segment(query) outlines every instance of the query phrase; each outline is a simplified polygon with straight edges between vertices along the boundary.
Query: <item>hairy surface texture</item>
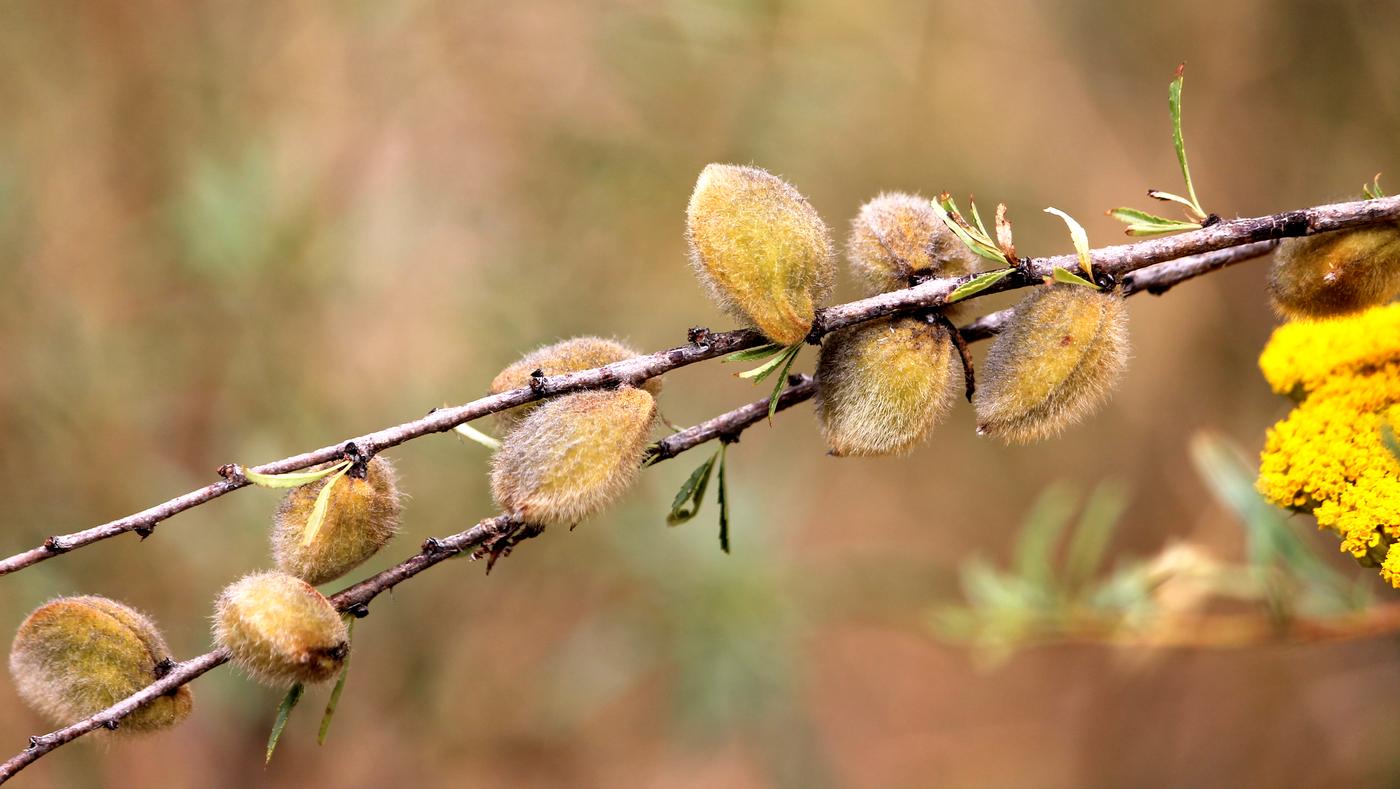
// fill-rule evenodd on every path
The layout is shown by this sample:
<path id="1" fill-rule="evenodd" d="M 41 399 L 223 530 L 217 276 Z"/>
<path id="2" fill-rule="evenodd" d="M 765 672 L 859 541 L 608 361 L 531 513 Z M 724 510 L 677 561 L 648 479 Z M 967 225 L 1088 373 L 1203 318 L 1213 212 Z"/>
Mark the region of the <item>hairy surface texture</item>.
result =
<path id="1" fill-rule="evenodd" d="M 867 296 L 907 287 L 911 284 L 910 278 L 916 274 L 944 277 L 962 276 L 975 269 L 975 256 L 946 226 L 934 211 L 929 200 L 911 193 L 883 193 L 863 205 L 853 222 L 847 242 L 847 255 L 852 271 L 865 286 Z"/>
<path id="2" fill-rule="evenodd" d="M 1121 296 L 1074 285 L 1058 284 L 1039 287 L 1017 305 L 1010 321 L 989 350 L 974 400 L 980 433 L 996 436 L 1010 443 L 1027 443 L 1053 436 L 1090 413 L 1104 401 L 1123 373 L 1130 353 L 1126 309 Z"/>
<path id="3" fill-rule="evenodd" d="M 9 666 L 20 698 L 55 724 L 68 724 L 95 714 L 154 682 L 172 658 L 168 647 L 153 623 L 145 615 L 115 601 L 95 596 L 58 598 L 39 607 L 22 623 L 12 645 Z M 123 719 L 119 732 L 146 732 L 171 727 L 185 718 L 192 709 L 193 697 L 188 687 L 181 687 L 171 695 L 162 696 Z"/>
<path id="4" fill-rule="evenodd" d="M 368 559 L 389 542 L 398 531 L 401 506 L 396 470 L 387 458 L 377 455 L 368 462 L 364 479 L 344 475 L 335 480 L 323 520 L 310 542 L 306 540 L 307 527 L 316 499 L 332 478 L 327 478 L 290 490 L 280 504 L 276 513 L 271 537 L 274 556 L 278 568 L 315 586 L 340 577 Z"/>
<path id="5" fill-rule="evenodd" d="M 616 390 L 580 392 L 543 403 L 511 433 L 493 459 L 491 483 L 497 506 L 520 520 L 541 525 L 572 525 L 598 512 L 614 502 L 637 478 L 656 412 L 655 399 L 645 390 L 623 387 Z"/>
<path id="6" fill-rule="evenodd" d="M 215 641 L 231 653 L 234 664 L 256 680 L 275 687 L 285 687 L 295 682 L 320 683 L 335 677 L 349 650 L 347 627 L 342 617 L 321 593 L 301 579 L 279 572 L 270 571 L 246 576 L 225 589 L 217 601 L 214 628 Z"/>
<path id="7" fill-rule="evenodd" d="M 587 336 L 573 338 L 539 348 L 502 370 L 491 382 L 488 394 L 496 394 L 527 386 L 534 371 L 539 370 L 545 377 L 595 368 L 638 356 L 635 350 L 615 340 L 599 337 Z M 540 404 L 533 402 L 496 414 L 496 419 L 503 429 L 509 431 Z M 662 377 L 656 377 L 646 380 L 641 388 L 658 397 L 662 388 Z"/>
<path id="8" fill-rule="evenodd" d="M 1272 304 L 1281 315 L 1294 318 L 1322 318 L 1343 315 L 1386 303 L 1400 296 L 1400 224 L 1388 223 L 1379 225 L 1285 240 L 1279 246 L 1270 269 L 1269 288 Z"/>
<path id="9" fill-rule="evenodd" d="M 774 342 L 788 346 L 802 341 L 812 326 L 817 305 L 829 294 L 834 280 L 834 253 L 829 231 L 813 207 L 798 191 L 781 179 L 759 168 L 711 163 L 701 172 L 687 210 L 687 238 L 694 270 L 719 306 L 754 326 Z"/>
<path id="10" fill-rule="evenodd" d="M 818 390 L 816 412 L 830 455 L 876 456 L 906 453 L 923 440 L 952 405 L 962 379 L 957 355 L 946 329 L 914 317 L 884 319 L 835 332 L 824 338 L 817 370 Z"/>

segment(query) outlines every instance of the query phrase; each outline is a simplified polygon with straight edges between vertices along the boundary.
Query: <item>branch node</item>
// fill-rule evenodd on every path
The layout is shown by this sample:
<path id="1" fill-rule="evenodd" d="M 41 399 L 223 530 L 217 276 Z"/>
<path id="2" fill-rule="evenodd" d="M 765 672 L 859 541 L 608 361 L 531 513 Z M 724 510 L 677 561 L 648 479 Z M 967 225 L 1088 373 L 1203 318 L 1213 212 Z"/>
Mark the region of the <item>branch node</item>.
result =
<path id="1" fill-rule="evenodd" d="M 224 479 L 232 481 L 239 481 L 245 479 L 242 470 L 237 464 L 230 463 L 220 466 L 217 470 L 217 474 Z"/>
<path id="2" fill-rule="evenodd" d="M 110 731 L 114 731 L 118 729 L 120 725 L 120 721 L 117 719 L 106 719 L 101 724 L 102 727 Z"/>
<path id="3" fill-rule="evenodd" d="M 46 538 L 43 543 L 43 547 L 51 554 L 59 554 L 67 552 L 71 547 L 64 544 L 61 537 L 54 535 Z"/>
<path id="4" fill-rule="evenodd" d="M 345 611 L 357 619 L 363 619 L 369 615 L 369 606 L 365 603 L 357 603 Z"/>
<path id="5" fill-rule="evenodd" d="M 710 330 L 708 327 L 696 326 L 687 330 L 687 341 L 694 346 L 707 349 L 710 345 Z"/>
<path id="6" fill-rule="evenodd" d="M 175 665 L 172 659 L 166 657 L 157 662 L 153 668 L 153 674 L 156 679 L 161 679 L 168 675 Z"/>
<path id="7" fill-rule="evenodd" d="M 147 525 L 134 528 L 133 530 L 142 541 L 151 536 L 154 532 L 154 525 Z"/>
<path id="8" fill-rule="evenodd" d="M 530 373 L 529 382 L 530 389 L 537 395 L 541 395 L 545 394 L 546 388 L 546 377 L 542 369 L 536 369 Z"/>

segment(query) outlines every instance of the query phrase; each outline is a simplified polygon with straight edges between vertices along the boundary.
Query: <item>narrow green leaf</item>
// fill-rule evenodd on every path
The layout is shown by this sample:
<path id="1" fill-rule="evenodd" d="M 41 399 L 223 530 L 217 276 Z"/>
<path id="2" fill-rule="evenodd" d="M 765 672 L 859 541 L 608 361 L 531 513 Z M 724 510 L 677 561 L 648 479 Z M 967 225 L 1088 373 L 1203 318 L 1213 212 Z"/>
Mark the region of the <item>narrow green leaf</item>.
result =
<path id="1" fill-rule="evenodd" d="M 468 424 L 463 424 L 455 427 L 454 431 L 460 435 L 485 447 L 493 451 L 499 450 L 501 446 L 501 441 L 480 431 Z"/>
<path id="2" fill-rule="evenodd" d="M 293 472 L 282 474 L 264 474 L 245 468 L 242 473 L 248 481 L 258 486 L 270 488 L 292 488 L 312 483 L 331 475 L 348 469 L 352 461 L 345 461 L 334 466 L 323 469 L 308 471 Z"/>
<path id="3" fill-rule="evenodd" d="M 1136 223 L 1150 225 L 1170 225 L 1181 224 L 1180 220 L 1175 220 L 1150 213 L 1142 210 L 1129 207 L 1119 207 L 1109 210 L 1108 215 L 1122 222 L 1130 224 Z"/>
<path id="4" fill-rule="evenodd" d="M 1008 262 L 988 236 L 980 240 L 972 235 L 949 212 L 948 208 L 936 201 L 931 201 L 932 208 L 944 223 L 968 248 L 981 257 L 1003 263 Z M 947 204 L 952 205 L 951 198 L 947 198 Z"/>
<path id="5" fill-rule="evenodd" d="M 326 740 L 329 728 L 336 711 L 347 680 L 350 663 L 348 654 L 344 660 L 343 667 L 330 696 L 321 721 L 317 739 L 318 745 L 323 745 Z M 347 625 L 347 640 L 352 642 L 356 617 L 347 613 L 344 617 Z"/>
<path id="6" fill-rule="evenodd" d="M 727 444 L 721 443 L 719 455 L 718 486 L 717 498 L 720 511 L 719 526 L 719 538 L 722 551 L 728 554 L 730 550 L 729 535 L 729 518 L 728 499 L 726 481 L 726 470 Z"/>
<path id="7" fill-rule="evenodd" d="M 1369 199 L 1376 199 L 1385 197 L 1385 194 L 1379 183 L 1380 173 L 1377 173 L 1370 184 L 1363 184 L 1362 191 L 1365 197 Z"/>
<path id="8" fill-rule="evenodd" d="M 754 348 L 743 350 L 730 354 L 723 359 L 723 363 L 751 361 L 766 358 L 783 350 L 785 347 L 775 343 L 768 343 Z"/>
<path id="9" fill-rule="evenodd" d="M 1173 140 L 1176 153 L 1183 176 L 1189 197 L 1187 204 L 1192 210 L 1197 219 L 1205 219 L 1205 214 L 1196 195 L 1187 160 L 1182 125 L 1182 91 L 1184 83 L 1184 62 L 1177 69 L 1175 77 L 1169 87 L 1169 106 L 1173 127 Z"/>
<path id="10" fill-rule="evenodd" d="M 1081 269 L 1087 274 L 1091 282 L 1093 276 L 1091 255 L 1086 232 L 1082 225 L 1065 212 L 1052 207 L 1046 207 L 1045 211 L 1061 218 L 1069 228 L 1071 239 L 1077 255 Z"/>
<path id="11" fill-rule="evenodd" d="M 793 346 L 792 350 L 787 354 L 785 363 L 780 374 L 770 397 L 767 414 L 770 421 L 775 413 L 782 392 L 787 384 L 787 377 L 802 347 L 799 343 Z"/>
<path id="12" fill-rule="evenodd" d="M 688 521 L 697 514 L 719 453 L 716 452 L 690 474 L 678 491 L 666 520 L 668 525 L 675 526 Z M 687 508 L 687 503 L 693 503 L 692 507 Z"/>
<path id="13" fill-rule="evenodd" d="M 945 303 L 951 304 L 974 295 L 989 288 L 1014 271 L 1014 268 L 1006 268 L 980 274 L 959 286 L 946 297 Z"/>
<path id="14" fill-rule="evenodd" d="M 1068 545 L 1065 563 L 1065 585 L 1072 590 L 1084 590 L 1099 568 L 1104 553 L 1114 529 L 1126 508 L 1127 494 L 1121 485 L 1110 481 L 1104 481 L 1095 488 L 1086 504 Z"/>
<path id="15" fill-rule="evenodd" d="M 1053 268 L 1052 279 L 1057 282 L 1097 289 L 1097 285 L 1084 278 L 1077 275 L 1059 266 Z"/>
<path id="16" fill-rule="evenodd" d="M 758 367 L 736 374 L 741 378 L 751 380 L 756 384 L 764 380 L 783 365 L 793 347 L 801 348 L 801 343 L 782 349 L 784 353 L 776 356 Z"/>
<path id="17" fill-rule="evenodd" d="M 976 226 L 982 235 L 989 237 L 991 237 L 987 230 L 974 201 L 970 199 L 970 209 Z"/>
<path id="18" fill-rule="evenodd" d="M 325 519 L 332 490 L 348 470 L 349 464 L 331 477 L 322 488 L 318 494 L 308 519 L 302 542 L 304 546 L 310 545 L 314 540 Z"/>
<path id="19" fill-rule="evenodd" d="M 279 705 L 271 732 L 267 743 L 265 763 L 269 763 L 284 729 L 290 714 L 301 699 L 304 691 L 304 685 L 298 682 L 291 687 Z"/>
<path id="20" fill-rule="evenodd" d="M 1034 588 L 1049 596 L 1054 590 L 1055 575 L 1052 558 L 1056 544 L 1074 509 L 1074 497 L 1066 483 L 1056 482 L 1047 487 L 1038 498 L 1024 524 L 1016 546 L 1014 562 L 1015 574 Z"/>

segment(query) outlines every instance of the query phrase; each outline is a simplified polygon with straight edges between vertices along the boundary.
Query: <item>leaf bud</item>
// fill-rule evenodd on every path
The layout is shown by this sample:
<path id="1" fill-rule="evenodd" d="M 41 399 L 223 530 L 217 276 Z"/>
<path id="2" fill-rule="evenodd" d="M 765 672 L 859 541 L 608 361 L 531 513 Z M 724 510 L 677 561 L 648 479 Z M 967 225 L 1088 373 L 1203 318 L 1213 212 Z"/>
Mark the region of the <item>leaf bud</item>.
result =
<path id="1" fill-rule="evenodd" d="M 918 318 L 900 317 L 878 320 L 833 332 L 823 339 L 817 371 L 818 388 L 816 413 L 830 453 L 836 456 L 876 456 L 905 454 L 922 441 L 952 405 L 962 379 L 959 358 L 946 329 Z"/>
<path id="2" fill-rule="evenodd" d="M 296 682 L 317 683 L 328 680 L 337 674 L 349 652 L 348 629 L 342 617 L 322 594 L 303 580 L 280 572 L 270 571 L 246 576 L 224 589 L 216 604 L 214 635 L 216 643 L 231 652 L 233 663 L 256 680 L 268 685 L 284 687 Z"/>
<path id="3" fill-rule="evenodd" d="M 816 305 L 830 293 L 834 278 L 833 248 L 828 229 L 810 203 L 791 185 L 760 168 L 710 163 L 700 174 L 687 209 L 687 238 L 693 267 L 715 303 L 739 319 L 752 324 L 772 342 L 787 346 L 802 342 L 814 324 Z"/>
<path id="4" fill-rule="evenodd" d="M 39 607 L 23 621 L 13 642 L 8 665 L 20 698 L 55 724 L 65 725 L 90 716 L 143 689 L 162 676 L 172 660 L 170 649 L 150 619 L 126 605 L 98 596 L 57 598 Z M 148 732 L 167 728 L 181 722 L 192 710 L 193 698 L 188 686 L 182 686 L 168 694 L 154 699 L 121 720 L 118 732 Z"/>
<path id="5" fill-rule="evenodd" d="M 401 505 L 394 467 L 386 457 L 376 455 L 367 462 L 363 479 L 351 474 L 335 475 L 289 490 L 276 511 L 271 539 L 277 568 L 314 585 L 326 583 L 342 576 L 368 559 L 388 543 L 398 530 Z M 317 500 L 327 483 L 333 485 L 320 524 L 311 523 Z"/>
<path id="6" fill-rule="evenodd" d="M 496 503 L 503 511 L 529 523 L 544 525 L 572 525 L 604 509 L 617 499 L 637 478 L 657 408 L 651 393 L 628 386 L 614 390 L 584 391 L 552 399 L 540 405 L 510 433 L 492 460 L 491 486 Z"/>
<path id="7" fill-rule="evenodd" d="M 1125 305 L 1121 296 L 1073 284 L 1056 284 L 1037 287 L 1016 306 L 1014 313 L 989 350 L 974 401 L 979 433 L 1000 437 L 1008 443 L 1027 443 L 1050 437 L 1092 412 L 1105 400 L 1125 369 L 1130 352 Z"/>

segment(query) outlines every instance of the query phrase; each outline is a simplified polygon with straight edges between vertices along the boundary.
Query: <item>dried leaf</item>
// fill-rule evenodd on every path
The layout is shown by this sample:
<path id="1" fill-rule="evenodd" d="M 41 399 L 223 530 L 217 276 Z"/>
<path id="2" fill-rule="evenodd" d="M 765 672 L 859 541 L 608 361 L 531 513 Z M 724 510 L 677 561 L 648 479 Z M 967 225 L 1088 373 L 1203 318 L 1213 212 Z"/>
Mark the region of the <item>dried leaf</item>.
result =
<path id="1" fill-rule="evenodd" d="M 1012 234 L 1012 228 L 1007 215 L 1007 206 L 1003 203 L 998 204 L 995 215 L 996 238 L 998 247 L 1008 262 L 1013 262 L 1017 259 Z"/>
<path id="2" fill-rule="evenodd" d="M 1067 213 L 1052 207 L 1044 209 L 1046 213 L 1050 213 L 1060 217 L 1069 228 L 1071 239 L 1077 255 L 1080 267 L 1085 273 L 1092 284 L 1093 276 L 1092 264 L 1086 230 Z"/>

